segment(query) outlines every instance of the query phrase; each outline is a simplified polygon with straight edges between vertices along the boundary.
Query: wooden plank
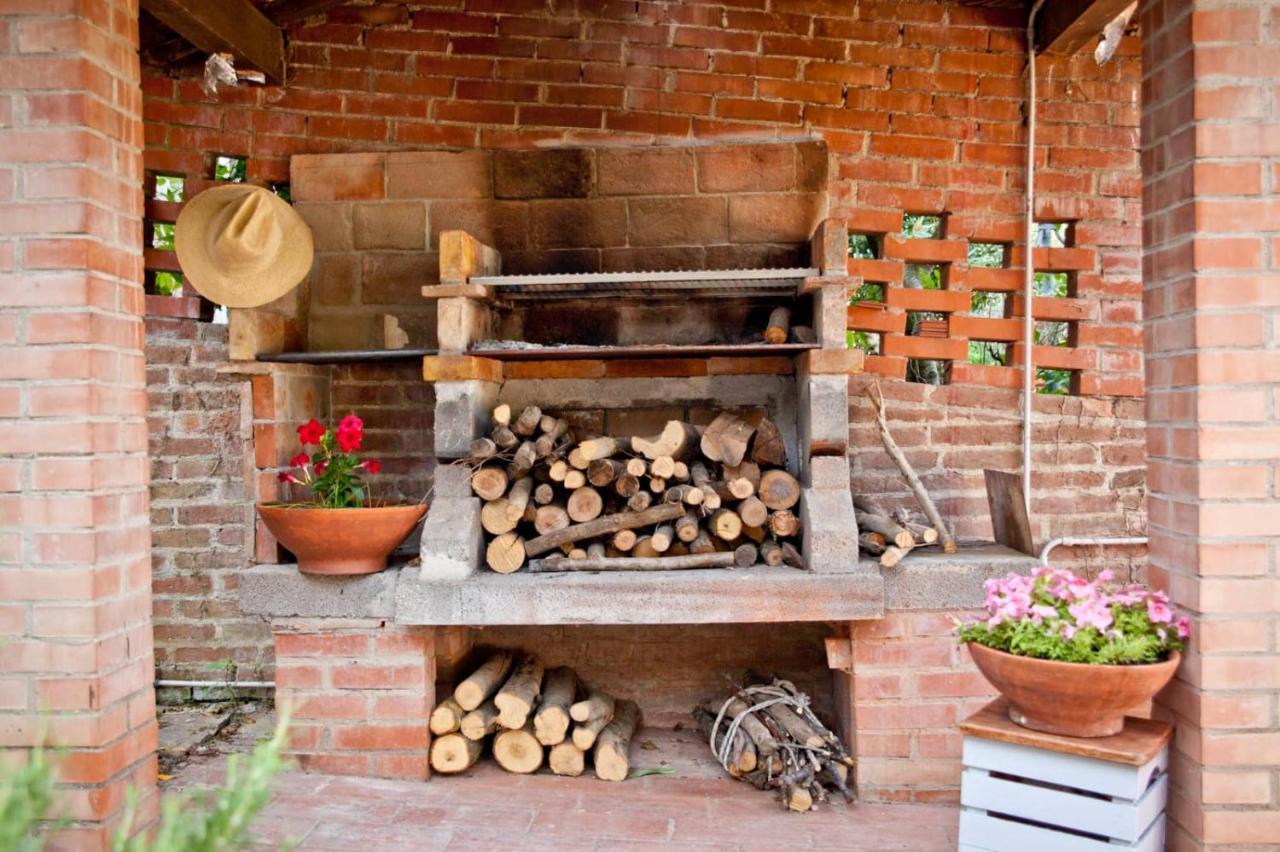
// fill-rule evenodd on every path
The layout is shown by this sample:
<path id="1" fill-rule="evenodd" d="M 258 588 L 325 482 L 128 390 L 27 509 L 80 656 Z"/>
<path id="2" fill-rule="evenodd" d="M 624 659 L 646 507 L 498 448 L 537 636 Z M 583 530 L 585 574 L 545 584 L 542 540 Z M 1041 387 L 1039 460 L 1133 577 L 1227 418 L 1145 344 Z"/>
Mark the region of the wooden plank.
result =
<path id="1" fill-rule="evenodd" d="M 421 290 L 423 297 L 430 300 L 456 297 L 480 300 L 489 300 L 493 297 L 490 288 L 481 285 L 465 283 L 467 284 L 453 284 L 424 286 Z"/>
<path id="2" fill-rule="evenodd" d="M 495 249 L 480 242 L 465 231 L 459 230 L 446 230 L 439 235 L 439 277 L 442 284 L 447 285 L 465 284 L 473 277 L 497 275 L 500 271 L 501 263 L 500 255 Z"/>
<path id="3" fill-rule="evenodd" d="M 984 473 L 989 508 L 996 542 L 1032 556 L 1037 555 L 1030 527 L 1020 476 L 1006 472 L 987 469 Z"/>
<path id="4" fill-rule="evenodd" d="M 1119 734 L 1107 737 L 1089 738 L 1070 737 L 1030 730 L 1014 723 L 1008 717 L 1008 700 L 1000 696 L 964 721 L 959 728 L 967 735 L 1022 745 L 1099 760 L 1141 766 L 1155 758 L 1170 740 L 1173 728 L 1168 722 L 1127 716 L 1124 730 Z"/>
<path id="5" fill-rule="evenodd" d="M 1041 9 L 1036 22 L 1036 47 L 1038 53 L 1074 54 L 1088 43 L 1094 42 L 1106 25 L 1120 15 L 1133 0 L 1055 0 Z"/>
<path id="6" fill-rule="evenodd" d="M 604 362 L 600 360 L 558 360 L 552 361 L 508 362 L 503 363 L 504 376 L 507 380 L 528 379 L 563 379 L 586 378 L 602 378 L 605 374 Z"/>
<path id="7" fill-rule="evenodd" d="M 457 381 L 472 380 L 501 382 L 503 378 L 502 364 L 491 359 L 462 355 L 438 355 L 425 357 L 423 361 L 423 376 L 425 381 Z"/>
<path id="8" fill-rule="evenodd" d="M 1138 767 L 1056 752 L 1030 746 L 966 736 L 963 743 L 962 758 L 964 768 L 976 768 L 1035 781 L 1090 791 L 1102 795 L 1136 801 L 1150 785 L 1150 781 L 1168 768 L 1168 750 L 1164 749 L 1145 766 Z"/>
<path id="9" fill-rule="evenodd" d="M 266 14 L 277 25 L 283 27 L 293 22 L 317 15 L 335 6 L 348 2 L 350 0 L 279 0 L 266 8 Z"/>
<path id="10" fill-rule="evenodd" d="M 661 345 L 596 346 L 548 346 L 504 349 L 500 348 L 487 349 L 481 348 L 472 349 L 471 354 L 501 361 L 618 360 L 662 359 L 667 360 L 721 357 L 793 356 L 805 351 L 819 349 L 818 344 L 766 344 L 762 342 L 749 344 Z"/>
<path id="11" fill-rule="evenodd" d="M 694 377 L 707 375 L 706 359 L 696 358 L 672 358 L 665 359 L 611 360 L 605 362 L 605 376 L 610 378 L 629 377 Z"/>
<path id="12" fill-rule="evenodd" d="M 281 84 L 285 82 L 286 64 L 282 32 L 248 0 L 220 0 L 214 3 L 203 0 L 142 0 L 142 8 L 206 53 L 223 52 L 231 54 L 239 61 L 263 72 L 271 83 Z"/>
<path id="13" fill-rule="evenodd" d="M 1164 819 L 1157 820 L 1142 840 L 1135 844 L 1116 844 L 1080 835 L 1048 829 L 1004 819 L 971 809 L 963 809 L 960 816 L 959 848 L 981 850 L 985 852 L 1106 852 L 1157 852 L 1164 849 Z"/>
<path id="14" fill-rule="evenodd" d="M 784 356 L 778 357 L 763 356 L 749 357 L 712 357 L 707 360 L 707 371 L 709 375 L 791 375 L 794 371 L 795 363 L 791 357 Z"/>
<path id="15" fill-rule="evenodd" d="M 856 349 L 822 349 L 802 352 L 797 361 L 798 375 L 851 375 L 863 372 L 865 353 Z"/>

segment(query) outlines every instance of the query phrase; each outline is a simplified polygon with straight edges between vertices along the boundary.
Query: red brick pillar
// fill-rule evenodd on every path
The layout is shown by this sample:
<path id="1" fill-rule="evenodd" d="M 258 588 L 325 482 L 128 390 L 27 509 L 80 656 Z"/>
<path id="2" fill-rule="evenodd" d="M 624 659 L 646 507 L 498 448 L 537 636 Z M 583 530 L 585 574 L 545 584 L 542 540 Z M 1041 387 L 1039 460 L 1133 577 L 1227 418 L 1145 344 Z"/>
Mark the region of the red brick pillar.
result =
<path id="1" fill-rule="evenodd" d="M 61 749 L 56 815 L 71 820 L 60 846 L 78 849 L 105 848 L 121 816 L 128 785 L 142 793 L 142 821 L 149 822 L 155 806 L 155 723 L 151 618 L 146 409 L 142 316 L 140 78 L 137 51 L 138 24 L 136 0 L 0 3 L 0 748 L 19 751 L 42 735 Z"/>
<path id="2" fill-rule="evenodd" d="M 1158 0 L 1144 4 L 1141 17 L 1144 71 L 1142 132 L 1150 561 L 1154 582 L 1167 585 L 1177 603 L 1193 616 L 1195 634 L 1186 663 L 1161 701 L 1178 725 L 1170 806 L 1173 848 L 1209 848 L 1280 843 L 1280 728 L 1277 717 L 1280 686 L 1280 501 L 1280 202 L 1275 195 L 1280 185 L 1280 8 L 1271 3 Z"/>

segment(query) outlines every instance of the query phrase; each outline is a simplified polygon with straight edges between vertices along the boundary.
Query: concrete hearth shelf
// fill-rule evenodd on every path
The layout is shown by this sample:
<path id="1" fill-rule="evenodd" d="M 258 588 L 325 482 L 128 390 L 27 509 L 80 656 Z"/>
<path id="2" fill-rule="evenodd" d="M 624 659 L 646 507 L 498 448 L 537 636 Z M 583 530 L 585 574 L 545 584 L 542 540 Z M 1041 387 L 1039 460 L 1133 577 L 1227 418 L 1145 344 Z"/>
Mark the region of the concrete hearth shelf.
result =
<path id="1" fill-rule="evenodd" d="M 851 569 L 823 574 L 760 566 L 744 570 L 496 575 L 485 571 L 457 581 L 421 582 L 416 567 L 392 568 L 379 574 L 351 578 L 304 576 L 292 565 L 259 565 L 241 576 L 240 605 L 243 612 L 277 618 L 375 618 L 416 625 L 469 625 L 666 624 L 838 621 L 879 618 L 885 610 L 966 610 L 981 605 L 983 580 L 1010 572 L 1029 573 L 1036 560 L 998 545 L 968 545 L 952 556 L 935 551 L 918 552 L 893 570 L 883 571 L 870 559 Z"/>

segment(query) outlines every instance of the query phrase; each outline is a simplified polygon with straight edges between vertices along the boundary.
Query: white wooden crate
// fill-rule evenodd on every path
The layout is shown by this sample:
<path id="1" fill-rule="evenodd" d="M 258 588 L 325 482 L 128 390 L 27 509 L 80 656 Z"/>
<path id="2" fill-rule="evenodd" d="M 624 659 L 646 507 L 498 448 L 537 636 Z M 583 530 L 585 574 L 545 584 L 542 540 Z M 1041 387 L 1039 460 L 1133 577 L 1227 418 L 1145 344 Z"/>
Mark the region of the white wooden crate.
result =
<path id="1" fill-rule="evenodd" d="M 1164 816 L 1168 785 L 1168 746 L 1142 765 L 1131 765 L 1036 747 L 967 735 L 964 740 L 959 849 L 975 852 L 1078 852 L 1129 849 L 1156 852 L 1164 848 Z"/>

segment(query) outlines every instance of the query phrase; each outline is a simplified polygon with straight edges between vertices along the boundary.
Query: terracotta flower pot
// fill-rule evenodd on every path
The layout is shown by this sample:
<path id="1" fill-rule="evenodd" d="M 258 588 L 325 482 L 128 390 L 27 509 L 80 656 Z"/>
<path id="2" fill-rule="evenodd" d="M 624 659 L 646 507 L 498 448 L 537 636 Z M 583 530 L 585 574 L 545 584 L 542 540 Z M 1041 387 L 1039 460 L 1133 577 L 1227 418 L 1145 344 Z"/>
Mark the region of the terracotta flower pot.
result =
<path id="1" fill-rule="evenodd" d="M 354 575 L 375 573 L 385 569 L 388 556 L 410 533 L 426 513 L 427 506 L 422 504 L 361 508 L 334 509 L 292 504 L 258 504 L 257 511 L 270 531 L 297 559 L 299 570 L 305 573 L 333 575 Z"/>
<path id="2" fill-rule="evenodd" d="M 1126 711 L 1149 700 L 1172 678 L 1181 658 L 1176 650 L 1165 662 L 1139 665 L 1095 665 L 1052 661 L 1016 655 L 970 642 L 968 648 L 979 670 L 1009 701 L 1008 715 L 1013 722 L 1029 729 L 1073 737 L 1103 737 L 1122 732 Z"/>

